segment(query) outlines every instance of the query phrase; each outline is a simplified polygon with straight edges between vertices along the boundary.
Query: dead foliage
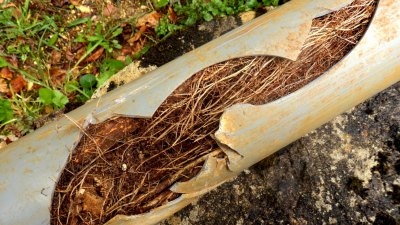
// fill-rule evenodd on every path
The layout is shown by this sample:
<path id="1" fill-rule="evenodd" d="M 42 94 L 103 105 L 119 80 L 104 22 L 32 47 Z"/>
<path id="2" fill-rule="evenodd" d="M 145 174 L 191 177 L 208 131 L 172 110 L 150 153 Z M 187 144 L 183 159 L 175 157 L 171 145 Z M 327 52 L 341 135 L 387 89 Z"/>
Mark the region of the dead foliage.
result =
<path id="1" fill-rule="evenodd" d="M 317 78 L 341 60 L 359 41 L 366 30 L 375 8 L 376 0 L 356 0 L 348 7 L 313 20 L 312 28 L 297 61 L 266 56 L 260 57 L 248 57 L 231 60 L 213 65 L 195 74 L 176 89 L 161 105 L 151 119 L 127 118 L 114 118 L 99 124 L 89 126 L 67 165 L 58 183 L 53 199 L 51 223 L 56 224 L 101 224 L 118 214 L 133 215 L 146 212 L 176 198 L 178 194 L 170 192 L 168 188 L 176 181 L 186 181 L 197 174 L 208 153 L 217 156 L 222 153 L 211 136 L 218 128 L 220 116 L 231 105 L 246 103 L 260 105 L 276 100 L 297 90 Z M 84 196 L 87 190 L 88 196 Z"/>

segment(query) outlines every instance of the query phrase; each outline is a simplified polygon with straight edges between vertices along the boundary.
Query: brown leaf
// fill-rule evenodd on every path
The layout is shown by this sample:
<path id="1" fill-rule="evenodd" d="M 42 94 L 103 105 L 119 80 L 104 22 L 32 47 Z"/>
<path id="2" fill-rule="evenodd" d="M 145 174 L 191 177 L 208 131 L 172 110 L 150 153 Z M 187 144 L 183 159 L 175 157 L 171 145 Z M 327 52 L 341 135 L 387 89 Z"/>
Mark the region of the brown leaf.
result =
<path id="1" fill-rule="evenodd" d="M 70 51 L 66 51 L 66 59 L 70 61 L 74 59 L 74 53 L 73 55 Z"/>
<path id="2" fill-rule="evenodd" d="M 87 18 L 92 16 L 92 13 L 82 13 L 80 17 L 83 18 Z"/>
<path id="3" fill-rule="evenodd" d="M 168 11 L 170 14 L 168 16 L 169 19 L 172 24 L 175 24 L 178 17 L 171 7 L 170 8 L 169 6 Z"/>
<path id="4" fill-rule="evenodd" d="M 4 57 L 4 58 L 7 62 L 13 66 L 18 69 L 18 59 L 14 56 L 10 57 Z M 8 69 L 12 72 L 16 72 L 11 68 L 9 67 Z"/>
<path id="5" fill-rule="evenodd" d="M 1 70 L 1 76 L 6 79 L 9 80 L 11 80 L 13 78 L 13 74 L 12 73 L 8 68 L 9 67 L 3 67 Z"/>
<path id="6" fill-rule="evenodd" d="M 18 93 L 24 88 L 27 83 L 27 82 L 23 77 L 22 75 L 18 75 L 15 79 L 11 80 L 11 86 L 14 93 Z M 11 98 L 12 94 L 9 90 L 8 94 Z"/>
<path id="7" fill-rule="evenodd" d="M 142 33 L 144 33 L 146 31 L 147 27 L 146 25 L 143 25 L 138 32 L 136 32 L 134 36 L 126 42 L 131 43 L 132 43 L 138 40 L 139 40 L 142 35 Z"/>
<path id="8" fill-rule="evenodd" d="M 104 50 L 103 46 L 102 48 L 101 46 L 99 49 L 88 57 L 87 62 L 92 62 L 97 59 L 103 54 Z"/>
<path id="9" fill-rule="evenodd" d="M 54 49 L 51 53 L 50 62 L 50 64 L 56 64 L 60 62 L 61 58 L 61 52 L 57 50 Z"/>
<path id="10" fill-rule="evenodd" d="M 80 60 L 83 55 L 85 55 L 86 51 L 86 49 L 82 48 L 81 49 L 80 48 L 76 54 L 75 58 L 77 59 L 75 60 Z"/>
<path id="11" fill-rule="evenodd" d="M 75 47 L 72 48 L 70 52 L 74 53 L 81 49 L 83 47 L 84 47 L 83 43 L 80 42 L 76 44 Z"/>
<path id="12" fill-rule="evenodd" d="M 109 2 L 107 2 L 107 4 L 104 8 L 103 15 L 107 17 L 109 17 L 114 13 L 116 12 L 116 8 Z"/>
<path id="13" fill-rule="evenodd" d="M 22 15 L 21 14 L 20 10 L 17 8 L 15 8 L 15 9 L 12 13 L 13 16 L 18 17 L 18 19 L 20 19 Z"/>
<path id="14" fill-rule="evenodd" d="M 63 70 L 57 67 L 53 68 L 50 68 L 49 72 L 50 72 L 52 82 L 54 83 L 52 84 L 58 85 L 62 84 L 65 80 L 67 73 L 67 71 L 65 70 Z M 47 75 L 46 73 L 45 75 Z"/>
<path id="15" fill-rule="evenodd" d="M 14 56 L 10 58 L 9 63 L 11 63 L 11 65 L 12 65 L 17 68 L 18 68 L 18 59 Z"/>
<path id="16" fill-rule="evenodd" d="M 136 27 L 141 27 L 145 25 L 146 25 L 152 28 L 156 28 L 155 27 L 159 22 L 159 20 L 161 16 L 158 12 L 154 11 L 150 13 L 145 15 L 139 19 L 137 25 L 136 23 Z"/>
<path id="17" fill-rule="evenodd" d="M 121 50 L 121 55 L 125 56 L 131 54 L 133 50 L 133 47 L 128 45 L 124 45 L 122 49 Z"/>
<path id="18" fill-rule="evenodd" d="M 123 62 L 125 62 L 126 56 L 121 55 L 117 57 L 117 60 L 119 60 Z"/>
<path id="19" fill-rule="evenodd" d="M 71 4 L 75 6 L 78 6 L 79 4 L 79 0 L 70 0 Z"/>

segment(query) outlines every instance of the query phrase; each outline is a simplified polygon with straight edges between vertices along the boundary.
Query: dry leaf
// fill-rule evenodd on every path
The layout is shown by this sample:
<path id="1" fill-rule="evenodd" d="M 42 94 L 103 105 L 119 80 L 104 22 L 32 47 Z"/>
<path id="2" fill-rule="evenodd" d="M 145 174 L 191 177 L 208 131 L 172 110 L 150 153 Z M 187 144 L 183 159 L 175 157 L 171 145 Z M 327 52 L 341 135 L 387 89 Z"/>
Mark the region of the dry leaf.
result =
<path id="1" fill-rule="evenodd" d="M 160 15 L 158 12 L 154 11 L 150 13 L 145 15 L 139 19 L 137 25 L 136 23 L 136 27 L 141 27 L 145 25 L 146 25 L 152 28 L 156 28 L 154 27 L 159 23 Z"/>
<path id="2" fill-rule="evenodd" d="M 51 81 L 52 79 L 53 84 L 58 85 L 62 84 L 65 80 L 67 73 L 67 71 L 65 70 L 63 70 L 57 67 L 53 68 L 50 68 L 49 73 L 50 71 L 51 77 Z M 45 75 L 47 75 L 46 72 Z"/>
<path id="3" fill-rule="evenodd" d="M 139 40 L 142 35 L 142 33 L 144 33 L 146 31 L 147 27 L 146 25 L 143 25 L 138 32 L 136 32 L 134 36 L 126 42 L 131 43 L 132 43 L 138 40 Z"/>
<path id="4" fill-rule="evenodd" d="M 77 6 L 79 5 L 79 0 L 72 0 L 70 1 L 72 5 Z"/>
<path id="5" fill-rule="evenodd" d="M 9 80 L 11 80 L 13 78 L 13 74 L 12 73 L 8 68 L 9 67 L 3 67 L 1 70 L 1 76 L 6 79 Z"/>
<path id="6" fill-rule="evenodd" d="M 80 43 L 77 43 L 75 47 L 72 48 L 70 52 L 74 53 L 81 49 L 83 47 L 84 47 L 83 43 L 79 42 Z"/>
<path id="7" fill-rule="evenodd" d="M 88 57 L 87 62 L 91 62 L 97 59 L 103 54 L 104 50 L 103 46 L 102 48 L 101 46 L 99 49 Z"/>
<path id="8" fill-rule="evenodd" d="M 133 49 L 133 47 L 129 45 L 125 45 L 121 50 L 121 55 L 125 56 L 131 54 Z"/>
<path id="9" fill-rule="evenodd" d="M 79 49 L 75 57 L 77 59 L 75 60 L 80 60 L 83 55 L 85 55 L 86 51 L 86 49 L 84 48 L 80 48 L 82 49 Z"/>
<path id="10" fill-rule="evenodd" d="M 172 24 L 175 24 L 178 17 L 171 7 L 170 8 L 169 6 L 168 11 L 170 14 L 168 16 L 169 19 Z"/>
<path id="11" fill-rule="evenodd" d="M 116 8 L 109 2 L 107 2 L 107 4 L 104 8 L 103 15 L 107 17 L 109 17 L 114 13 L 116 12 Z"/>
<path id="12" fill-rule="evenodd" d="M 16 9 L 12 12 L 12 15 L 18 17 L 19 20 L 21 17 L 21 13 L 19 9 L 18 8 L 14 8 Z"/>
<path id="13" fill-rule="evenodd" d="M 24 88 L 27 83 L 27 82 L 23 77 L 22 75 L 18 75 L 15 79 L 11 80 L 11 86 L 14 93 L 18 93 Z M 9 90 L 8 94 L 11 98 L 12 96 L 12 94 Z"/>
<path id="14" fill-rule="evenodd" d="M 125 62 L 126 56 L 121 55 L 117 57 L 117 60 L 119 60 L 123 62 Z"/>
<path id="15" fill-rule="evenodd" d="M 66 51 L 66 59 L 70 61 L 74 58 L 74 53 L 73 55 L 70 51 Z"/>
<path id="16" fill-rule="evenodd" d="M 56 64 L 60 62 L 61 58 L 61 52 L 57 50 L 54 49 L 51 53 L 50 62 L 50 64 Z"/>
<path id="17" fill-rule="evenodd" d="M 92 16 L 92 13 L 82 13 L 80 17 L 83 18 L 87 18 Z"/>

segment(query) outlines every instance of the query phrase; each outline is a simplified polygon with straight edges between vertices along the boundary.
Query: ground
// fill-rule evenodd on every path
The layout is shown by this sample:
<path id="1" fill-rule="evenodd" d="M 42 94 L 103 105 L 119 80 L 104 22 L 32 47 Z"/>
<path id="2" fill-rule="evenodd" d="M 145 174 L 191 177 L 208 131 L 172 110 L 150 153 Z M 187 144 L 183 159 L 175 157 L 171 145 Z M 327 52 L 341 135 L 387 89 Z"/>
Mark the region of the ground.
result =
<path id="1" fill-rule="evenodd" d="M 396 84 L 332 120 L 316 130 L 311 132 L 293 143 L 245 171 L 237 177 L 227 182 L 161 223 L 160 224 L 310 224 L 400 224 L 395 220 L 400 218 L 399 209 L 396 205 L 400 203 L 400 160 L 400 83 Z"/>

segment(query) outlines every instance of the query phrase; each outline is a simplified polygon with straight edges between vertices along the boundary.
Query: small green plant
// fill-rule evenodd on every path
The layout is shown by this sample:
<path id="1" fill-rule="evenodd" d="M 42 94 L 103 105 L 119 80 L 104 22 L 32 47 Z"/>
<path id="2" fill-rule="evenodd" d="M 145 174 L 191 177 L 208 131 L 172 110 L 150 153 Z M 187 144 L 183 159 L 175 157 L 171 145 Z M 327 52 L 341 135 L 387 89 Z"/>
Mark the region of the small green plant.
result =
<path id="1" fill-rule="evenodd" d="M 13 114 L 13 110 L 10 101 L 6 99 L 1 99 L 0 102 L 0 122 L 4 124 L 5 122 L 9 121 Z"/>
<path id="2" fill-rule="evenodd" d="M 58 90 L 52 90 L 48 88 L 40 88 L 39 91 L 39 96 L 43 103 L 47 105 L 54 105 L 52 106 L 56 109 L 60 108 L 64 108 L 65 106 L 69 101 L 67 97 Z"/>
<path id="3" fill-rule="evenodd" d="M 150 46 L 148 43 L 145 47 L 138 52 L 134 54 L 135 59 L 138 59 L 139 58 L 149 50 Z"/>
<path id="4" fill-rule="evenodd" d="M 95 90 L 94 86 L 97 82 L 97 81 L 96 77 L 92 74 L 88 74 L 84 75 L 80 78 L 79 83 L 76 81 L 72 81 L 68 83 L 67 83 L 65 87 L 67 92 L 75 91 L 77 91 L 81 94 L 79 94 L 75 97 L 82 102 L 89 100 L 92 96 Z M 79 85 L 82 86 L 82 90 L 79 89 Z"/>
<path id="5" fill-rule="evenodd" d="M 100 66 L 100 73 L 98 77 L 96 77 L 92 74 L 85 74 L 79 79 L 79 83 L 76 81 L 72 81 L 68 82 L 65 86 L 65 92 L 72 92 L 76 91 L 80 93 L 75 97 L 80 101 L 85 102 L 91 98 L 95 90 L 99 87 L 105 82 L 119 71 L 125 67 L 125 63 L 119 60 L 111 59 L 107 59 L 102 62 Z M 131 60 L 128 56 L 126 62 L 128 63 L 132 62 L 132 58 Z"/>
<path id="6" fill-rule="evenodd" d="M 106 59 L 108 60 L 104 60 L 100 66 L 100 73 L 98 77 L 96 78 L 97 82 L 97 88 L 99 87 L 110 78 L 120 70 L 124 68 L 125 66 L 124 62 L 123 62 L 119 60 L 111 59 Z"/>
<path id="7" fill-rule="evenodd" d="M 164 17 L 166 18 L 160 18 L 160 21 L 158 25 L 156 26 L 155 31 L 158 37 L 163 36 L 167 36 L 171 34 L 177 30 L 183 28 L 183 25 L 179 25 L 171 24 L 169 19 L 168 18 L 169 13 Z"/>
<path id="8" fill-rule="evenodd" d="M 105 32 L 105 34 L 102 33 L 102 28 L 100 23 L 96 23 L 96 28 L 93 33 L 91 26 L 91 22 L 90 18 L 87 18 L 86 21 L 88 24 L 87 29 L 85 29 L 83 33 L 79 33 L 79 36 L 73 41 L 78 42 L 89 42 L 88 49 L 89 50 L 93 45 L 97 44 L 99 46 L 103 46 L 106 51 L 110 53 L 112 52 L 114 48 L 117 49 L 121 49 L 122 47 L 118 42 L 117 40 L 111 40 L 120 34 L 122 33 L 122 28 L 118 28 L 111 32 Z"/>
<path id="9" fill-rule="evenodd" d="M 175 30 L 180 29 L 185 25 L 193 25 L 197 20 L 202 19 L 206 21 L 211 21 L 215 16 L 223 17 L 247 11 L 252 10 L 263 5 L 269 6 L 272 5 L 277 6 L 279 1 L 280 0 L 215 0 L 211 0 L 211 2 L 206 3 L 205 0 L 188 0 L 186 5 L 174 4 L 174 10 L 178 16 L 186 18 L 180 21 L 181 25 L 179 25 L 171 24 L 168 19 L 168 15 L 164 18 L 160 19 L 160 22 L 155 29 L 155 31 L 158 37 L 163 36 L 167 36 L 175 31 Z"/>
<path id="10" fill-rule="evenodd" d="M 160 8 L 166 6 L 169 2 L 169 0 L 159 0 L 158 3 L 156 3 L 157 8 Z"/>
<path id="11" fill-rule="evenodd" d="M 0 30 L 0 43 L 7 44 L 7 50 L 9 53 L 22 54 L 23 60 L 27 58 L 27 53 L 31 52 L 29 45 L 25 44 L 24 40 L 27 38 L 39 39 L 38 34 L 39 32 L 43 32 L 42 38 L 42 42 L 51 47 L 56 48 L 54 45 L 58 37 L 58 33 L 59 29 L 54 20 L 46 15 L 44 15 L 41 21 L 34 17 L 32 13 L 29 9 L 29 0 L 26 0 L 23 6 L 18 8 L 12 7 L 4 9 L 0 7 L 0 25 L 3 29 Z M 48 40 L 44 40 L 44 35 L 47 31 L 55 34 Z M 5 42 L 2 40 L 7 40 Z"/>

